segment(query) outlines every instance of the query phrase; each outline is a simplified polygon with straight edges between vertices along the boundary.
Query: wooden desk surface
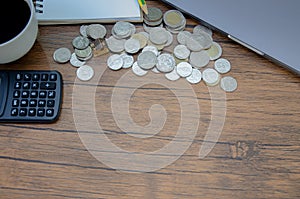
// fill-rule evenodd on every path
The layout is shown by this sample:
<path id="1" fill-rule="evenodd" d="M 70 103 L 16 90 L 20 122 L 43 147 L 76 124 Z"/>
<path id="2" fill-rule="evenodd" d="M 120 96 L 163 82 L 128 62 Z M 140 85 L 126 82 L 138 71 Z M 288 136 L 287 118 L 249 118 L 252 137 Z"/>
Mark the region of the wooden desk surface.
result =
<path id="1" fill-rule="evenodd" d="M 214 33 L 213 37 L 223 48 L 223 57 L 229 59 L 233 68 L 229 74 L 237 79 L 239 86 L 236 92 L 226 94 L 226 118 L 219 138 L 213 149 L 203 159 L 199 158 L 200 147 L 208 143 L 206 135 L 211 124 L 212 108 L 218 100 L 211 97 L 216 90 L 210 90 L 202 83 L 191 86 L 196 95 L 194 99 L 200 107 L 200 117 L 195 136 L 192 140 L 183 136 L 177 144 L 185 143 L 191 144 L 177 160 L 157 170 L 150 172 L 137 172 L 157 165 L 162 160 L 177 154 L 156 154 L 157 161 L 143 163 L 129 162 L 119 152 L 112 156 L 109 151 L 101 150 L 100 154 L 110 154 L 105 160 L 99 161 L 88 151 L 81 139 L 85 134 L 96 135 L 104 132 L 111 142 L 129 154 L 145 154 L 151 152 L 155 153 L 160 149 L 173 142 L 181 120 L 180 100 L 186 97 L 178 91 L 154 83 L 145 85 L 135 90 L 126 83 L 118 84 L 118 82 L 129 70 L 112 71 L 107 69 L 106 62 L 108 55 L 95 58 L 88 62 L 96 71 L 93 81 L 87 82 L 76 81 L 75 68 L 68 64 L 61 65 L 54 62 L 51 56 L 56 48 L 65 47 L 72 48 L 71 43 L 72 39 L 79 34 L 79 24 L 68 26 L 40 26 L 38 39 L 32 50 L 23 58 L 13 63 L 0 66 L 1 69 L 47 69 L 60 71 L 64 80 L 64 94 L 61 115 L 58 121 L 52 124 L 0 124 L 0 198 L 155 198 L 300 198 L 300 192 L 300 116 L 300 78 L 296 75 L 226 38 L 218 33 Z M 133 92 L 129 102 L 129 113 L 136 125 L 145 126 L 150 122 L 149 111 L 152 105 L 160 104 L 168 115 L 162 130 L 150 138 L 132 136 L 123 132 L 114 117 L 119 115 L 118 110 L 113 113 L 112 95 L 116 90 L 125 93 Z M 88 113 L 84 106 L 95 102 L 94 109 L 102 131 L 90 127 L 92 119 L 77 117 Z M 72 106 L 74 87 L 82 93 L 83 106 L 76 109 Z M 120 169 L 132 166 L 132 171 L 120 171 L 115 169 L 116 165 L 110 166 L 107 160 L 118 160 Z M 196 116 L 189 114 L 183 120 L 192 127 L 195 123 Z M 157 6 L 166 11 L 169 7 L 155 1 L 148 1 L 148 6 Z M 191 31 L 196 21 L 189 19 L 187 29 Z M 89 90 L 95 90 L 95 99 L 89 98 Z M 130 76 L 133 82 L 147 77 Z M 119 122 L 128 122 L 121 114 Z M 138 31 L 142 30 L 142 24 L 137 24 Z M 110 30 L 112 23 L 105 26 Z M 86 132 L 78 133 L 77 128 Z M 99 81 L 94 81 L 102 73 Z M 138 135 L 146 135 L 141 131 Z M 190 128 L 191 133 L 196 128 Z M 225 107 L 216 107 L 217 110 Z"/>

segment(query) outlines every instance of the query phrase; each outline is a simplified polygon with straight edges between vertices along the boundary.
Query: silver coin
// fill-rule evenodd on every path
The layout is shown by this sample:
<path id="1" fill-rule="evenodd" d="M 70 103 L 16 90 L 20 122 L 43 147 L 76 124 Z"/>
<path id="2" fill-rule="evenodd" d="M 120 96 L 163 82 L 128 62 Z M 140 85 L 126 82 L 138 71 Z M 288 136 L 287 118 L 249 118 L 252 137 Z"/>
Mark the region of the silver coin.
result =
<path id="1" fill-rule="evenodd" d="M 140 49 L 141 48 L 139 40 L 133 38 L 129 38 L 131 39 L 126 40 L 124 46 L 126 52 L 132 54 L 137 53 Z"/>
<path id="2" fill-rule="evenodd" d="M 74 52 L 71 56 L 70 62 L 72 66 L 77 67 L 77 68 L 82 66 L 86 64 L 86 62 L 84 61 L 79 60 Z"/>
<path id="3" fill-rule="evenodd" d="M 91 56 L 92 54 L 92 49 L 89 45 L 87 48 L 82 50 L 78 49 L 75 49 L 74 51 L 76 55 L 79 59 L 83 59 Z"/>
<path id="4" fill-rule="evenodd" d="M 119 39 L 124 39 L 129 37 L 133 34 L 135 33 L 136 29 L 134 25 L 128 22 L 123 21 L 119 21 L 117 22 L 116 22 L 112 29 L 112 32 L 113 36 L 114 36 Z"/>
<path id="5" fill-rule="evenodd" d="M 140 53 L 138 56 L 137 60 L 137 64 L 143 69 L 147 70 L 151 69 L 156 65 L 157 61 L 157 56 L 151 51 L 147 51 Z"/>
<path id="6" fill-rule="evenodd" d="M 114 54 L 112 55 L 108 58 L 107 63 L 108 67 L 112 70 L 120 70 L 123 66 L 124 62 L 121 56 L 121 55 L 118 54 Z"/>
<path id="7" fill-rule="evenodd" d="M 152 29 L 151 29 L 149 33 L 149 38 L 152 43 L 159 45 L 166 44 L 168 40 L 168 36 L 167 31 L 163 28 L 157 27 Z"/>
<path id="8" fill-rule="evenodd" d="M 87 37 L 79 36 L 77 37 L 75 37 L 72 42 L 73 47 L 80 50 L 86 49 L 89 45 L 90 43 L 88 38 Z"/>
<path id="9" fill-rule="evenodd" d="M 176 67 L 176 71 L 179 76 L 183 77 L 187 77 L 191 75 L 193 70 L 191 65 L 187 62 L 183 62 L 179 63 Z"/>
<path id="10" fill-rule="evenodd" d="M 54 62 L 55 60 L 58 63 L 68 63 L 66 62 L 70 61 L 71 56 L 71 52 L 68 48 L 62 47 L 64 48 L 60 48 L 56 50 L 55 51 L 53 55 Z"/>
<path id="11" fill-rule="evenodd" d="M 220 82 L 220 86 L 224 91 L 229 92 L 234 92 L 236 90 L 238 85 L 236 79 L 230 76 L 225 76 L 227 77 L 223 77 Z"/>
<path id="12" fill-rule="evenodd" d="M 212 30 L 202 25 L 198 25 L 194 27 L 193 32 L 194 34 L 198 34 L 204 32 L 210 35 L 211 37 L 213 34 Z"/>
<path id="13" fill-rule="evenodd" d="M 202 50 L 205 48 L 199 43 L 201 42 L 198 42 L 196 37 L 198 36 L 194 35 L 191 35 L 190 37 L 186 38 L 186 46 L 192 51 L 197 52 Z"/>
<path id="14" fill-rule="evenodd" d="M 214 64 L 214 68 L 220 73 L 223 74 L 227 73 L 231 70 L 231 66 L 230 62 L 227 59 L 221 58 L 217 60 L 216 60 Z"/>
<path id="15" fill-rule="evenodd" d="M 185 45 L 180 45 L 182 44 L 178 45 L 174 48 L 174 54 L 176 58 L 183 60 L 183 59 L 187 59 L 190 55 L 191 52 L 190 51 Z"/>
<path id="16" fill-rule="evenodd" d="M 174 39 L 172 33 L 168 31 L 166 31 L 167 35 L 167 39 L 168 37 L 166 44 L 165 42 L 164 47 L 167 47 L 172 45 Z"/>
<path id="17" fill-rule="evenodd" d="M 220 80 L 220 74 L 215 70 L 211 68 L 208 68 L 204 70 L 202 74 L 204 82 L 205 82 L 207 86 L 214 86 L 218 84 Z"/>
<path id="18" fill-rule="evenodd" d="M 164 54 L 159 55 L 157 59 L 158 60 L 156 66 L 159 71 L 165 73 L 172 72 L 170 71 L 174 70 L 175 66 L 176 63 L 174 58 L 171 54 L 167 53 L 162 53 Z"/>
<path id="19" fill-rule="evenodd" d="M 125 47 L 124 47 L 126 40 L 124 39 L 116 39 L 116 38 L 112 36 L 107 39 L 106 38 L 106 43 L 109 50 L 113 53 L 120 53 L 125 50 Z"/>
<path id="20" fill-rule="evenodd" d="M 196 34 L 192 34 L 192 39 L 200 44 L 203 48 L 203 49 L 207 49 L 211 47 L 213 41 L 211 36 L 204 32 L 203 32 Z"/>
<path id="21" fill-rule="evenodd" d="M 207 66 L 209 63 L 210 59 L 206 51 L 201 51 L 197 52 L 193 52 L 190 54 L 190 58 L 189 61 L 192 66 L 197 68 L 201 68 Z"/>
<path id="22" fill-rule="evenodd" d="M 208 54 L 210 58 L 211 61 L 212 59 L 212 61 L 220 58 L 222 54 L 222 49 L 220 45 L 218 43 L 214 42 L 213 42 L 211 47 L 205 51 L 208 53 Z"/>
<path id="23" fill-rule="evenodd" d="M 79 79 L 83 81 L 89 81 L 94 76 L 94 72 L 93 68 L 87 65 L 82 65 L 84 66 L 79 67 L 76 72 L 78 79 Z"/>
<path id="24" fill-rule="evenodd" d="M 196 69 L 194 69 L 193 68 L 192 73 L 190 76 L 186 77 L 186 79 L 189 83 L 193 84 L 197 84 L 197 83 L 201 82 L 202 78 L 202 74 L 200 70 Z"/>
<path id="25" fill-rule="evenodd" d="M 176 71 L 176 67 L 172 72 L 168 73 L 165 74 L 165 76 L 168 80 L 172 81 L 176 81 L 176 80 L 180 79 L 180 77 Z"/>
<path id="26" fill-rule="evenodd" d="M 146 15 L 144 15 L 144 20 L 151 22 L 155 22 L 161 20 L 163 16 L 163 12 L 161 11 L 162 10 L 156 7 L 149 7 L 148 10 L 148 14 Z"/>
<path id="27" fill-rule="evenodd" d="M 187 39 L 191 37 L 192 35 L 193 34 L 187 31 L 180 31 L 177 36 L 177 40 L 179 44 L 186 45 L 187 41 Z"/>
<path id="28" fill-rule="evenodd" d="M 107 33 L 107 31 L 105 27 L 103 25 L 99 24 L 92 24 L 88 26 L 86 30 L 88 36 L 92 38 L 93 39 L 103 39 Z"/>
<path id="29" fill-rule="evenodd" d="M 138 66 L 137 62 L 135 62 L 132 67 L 132 70 L 135 75 L 139 76 L 143 76 L 147 74 L 148 72 L 148 70 L 144 70 Z"/>
<path id="30" fill-rule="evenodd" d="M 87 30 L 88 25 L 81 25 L 80 28 L 80 32 L 81 36 L 86 37 L 88 37 L 86 30 Z"/>
<path id="31" fill-rule="evenodd" d="M 158 51 L 157 47 L 148 45 L 149 46 L 144 47 L 142 51 L 142 52 L 149 51 L 153 52 L 157 57 L 159 55 L 159 51 Z"/>
<path id="32" fill-rule="evenodd" d="M 133 56 L 129 55 L 125 53 L 124 53 L 120 55 L 123 60 L 123 64 L 122 68 L 126 69 L 132 67 L 133 63 L 134 63 L 134 59 Z"/>

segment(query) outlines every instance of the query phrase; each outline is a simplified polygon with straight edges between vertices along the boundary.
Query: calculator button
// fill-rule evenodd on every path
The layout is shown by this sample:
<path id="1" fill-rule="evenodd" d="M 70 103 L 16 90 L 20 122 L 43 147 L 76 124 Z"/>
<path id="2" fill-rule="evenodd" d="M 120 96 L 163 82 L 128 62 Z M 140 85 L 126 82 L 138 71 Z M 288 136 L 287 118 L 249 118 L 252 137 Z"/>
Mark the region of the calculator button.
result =
<path id="1" fill-rule="evenodd" d="M 23 85 L 23 89 L 30 89 L 30 82 L 24 82 Z"/>
<path id="2" fill-rule="evenodd" d="M 24 80 L 27 81 L 31 80 L 31 74 L 24 74 Z"/>
<path id="3" fill-rule="evenodd" d="M 33 82 L 32 85 L 32 87 L 30 88 L 34 89 L 38 89 L 39 87 L 39 83 L 37 82 Z"/>
<path id="4" fill-rule="evenodd" d="M 23 107 L 27 107 L 28 105 L 28 100 L 27 99 L 23 99 L 22 101 L 21 99 L 20 106 Z"/>
<path id="5" fill-rule="evenodd" d="M 39 97 L 42 98 L 46 98 L 47 94 L 47 92 L 45 91 L 40 91 L 39 93 Z"/>
<path id="6" fill-rule="evenodd" d="M 41 76 L 41 80 L 44 81 L 48 81 L 48 74 L 42 74 Z"/>
<path id="7" fill-rule="evenodd" d="M 53 100 L 48 100 L 47 103 L 47 107 L 54 107 L 55 105 L 55 101 Z"/>
<path id="8" fill-rule="evenodd" d="M 18 114 L 18 109 L 17 108 L 13 108 L 11 111 L 11 116 L 17 116 Z"/>
<path id="9" fill-rule="evenodd" d="M 42 82 L 40 86 L 40 89 L 52 90 L 56 89 L 56 83 L 52 82 Z"/>
<path id="10" fill-rule="evenodd" d="M 37 112 L 37 116 L 42 117 L 45 115 L 45 109 L 38 109 Z"/>
<path id="11" fill-rule="evenodd" d="M 22 80 L 23 76 L 21 73 L 17 73 L 16 76 L 16 80 L 18 81 Z"/>
<path id="12" fill-rule="evenodd" d="M 53 98 L 51 99 L 55 98 L 56 94 L 56 92 L 54 91 L 49 91 L 48 94 L 48 98 Z"/>
<path id="13" fill-rule="evenodd" d="M 56 81 L 57 79 L 57 74 L 50 74 L 50 81 Z"/>
<path id="14" fill-rule="evenodd" d="M 17 99 L 13 99 L 12 104 L 13 107 L 18 107 L 19 105 L 19 100 Z"/>
<path id="15" fill-rule="evenodd" d="M 39 100 L 38 103 L 38 107 L 45 107 L 46 105 L 46 101 L 44 100 Z"/>
<path id="16" fill-rule="evenodd" d="M 18 90 L 14 91 L 13 96 L 15 98 L 19 98 L 20 96 L 20 92 L 21 91 Z"/>
<path id="17" fill-rule="evenodd" d="M 15 89 L 21 89 L 22 85 L 22 83 L 20 82 L 16 82 L 14 86 Z"/>
<path id="18" fill-rule="evenodd" d="M 30 100 L 29 102 L 29 106 L 32 107 L 36 107 L 37 105 L 37 100 Z"/>
<path id="19" fill-rule="evenodd" d="M 39 81 L 40 79 L 40 74 L 33 74 L 32 79 L 34 81 Z"/>
<path id="20" fill-rule="evenodd" d="M 25 108 L 21 108 L 19 112 L 19 115 L 22 116 L 26 116 L 27 114 L 27 109 Z"/>
<path id="21" fill-rule="evenodd" d="M 30 96 L 32 98 L 37 98 L 38 96 L 38 92 L 36 91 L 31 91 Z"/>
<path id="22" fill-rule="evenodd" d="M 31 116 L 35 116 L 36 114 L 36 109 L 31 108 L 30 110 L 29 108 L 28 115 Z"/>
<path id="23" fill-rule="evenodd" d="M 51 117 L 54 115 L 54 109 L 47 109 L 46 114 L 46 116 Z"/>
<path id="24" fill-rule="evenodd" d="M 22 91 L 22 96 L 21 94 L 22 98 L 28 98 L 29 96 L 29 91 Z"/>

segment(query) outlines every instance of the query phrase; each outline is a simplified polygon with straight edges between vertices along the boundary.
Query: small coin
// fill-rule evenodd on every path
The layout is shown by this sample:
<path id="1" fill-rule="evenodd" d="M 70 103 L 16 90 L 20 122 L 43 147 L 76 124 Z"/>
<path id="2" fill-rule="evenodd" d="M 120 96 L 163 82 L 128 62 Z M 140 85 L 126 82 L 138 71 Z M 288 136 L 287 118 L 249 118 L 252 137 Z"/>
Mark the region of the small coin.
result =
<path id="1" fill-rule="evenodd" d="M 174 54 L 176 58 L 183 60 L 183 59 L 187 59 L 190 55 L 191 52 L 190 51 L 185 45 L 180 45 L 182 44 L 178 45 L 174 48 Z"/>
<path id="2" fill-rule="evenodd" d="M 79 59 L 84 59 L 90 57 L 92 54 L 92 49 L 89 45 L 86 49 L 81 50 L 79 49 L 75 49 L 74 51 L 76 55 Z"/>
<path id="3" fill-rule="evenodd" d="M 55 51 L 53 55 L 54 62 L 55 60 L 58 63 L 68 63 L 66 62 L 70 61 L 71 56 L 71 52 L 68 48 L 62 47 L 64 48 L 60 48 Z"/>
<path id="4" fill-rule="evenodd" d="M 157 61 L 157 56 L 151 51 L 146 51 L 141 53 L 140 53 L 137 59 L 137 62 L 138 66 L 142 68 L 143 69 L 147 70 L 151 69 L 156 65 Z"/>
<path id="5" fill-rule="evenodd" d="M 176 71 L 179 76 L 183 77 L 187 77 L 191 75 L 193 70 L 191 65 L 187 62 L 183 62 L 179 63 L 176 67 Z"/>
<path id="6" fill-rule="evenodd" d="M 121 56 L 121 55 L 118 54 L 114 54 L 112 55 L 108 58 L 107 63 L 108 67 L 112 70 L 120 70 L 123 66 L 124 62 Z"/>
<path id="7" fill-rule="evenodd" d="M 170 71 L 174 70 L 175 66 L 176 63 L 174 58 L 171 54 L 167 53 L 162 53 L 164 54 L 159 55 L 157 59 L 158 60 L 156 66 L 159 71 L 165 73 L 172 72 Z"/>
<path id="8" fill-rule="evenodd" d="M 146 15 L 144 15 L 144 19 L 146 19 L 146 21 L 151 22 L 155 22 L 161 20 L 163 16 L 163 12 L 161 11 L 162 10 L 156 7 L 149 7 L 148 10 L 148 14 Z"/>
<path id="9" fill-rule="evenodd" d="M 79 67 L 76 72 L 78 79 L 79 79 L 83 81 L 89 81 L 94 76 L 94 72 L 93 68 L 87 65 L 82 65 L 84 66 Z"/>
<path id="10" fill-rule="evenodd" d="M 176 81 L 176 80 L 180 79 L 180 77 L 176 71 L 176 67 L 172 72 L 168 73 L 165 74 L 165 76 L 168 80 L 172 81 Z"/>
<path id="11" fill-rule="evenodd" d="M 211 37 L 213 33 L 212 34 L 212 30 L 202 25 L 198 25 L 194 27 L 193 32 L 194 34 L 198 34 L 204 32 L 210 35 Z"/>
<path id="12" fill-rule="evenodd" d="M 210 58 L 211 61 L 212 59 L 212 61 L 220 58 L 222 54 L 222 49 L 220 45 L 218 43 L 214 42 L 213 42 L 211 47 L 205 51 L 208 53 L 208 54 Z"/>
<path id="13" fill-rule="evenodd" d="M 177 36 L 177 40 L 179 44 L 186 45 L 187 41 L 187 39 L 191 37 L 192 35 L 193 34 L 188 31 L 180 31 Z"/>
<path id="14" fill-rule="evenodd" d="M 232 92 L 236 90 L 238 85 L 237 86 L 237 82 L 236 79 L 230 76 L 225 76 L 227 77 L 223 77 L 220 82 L 220 86 L 224 91 L 228 92 Z"/>
<path id="15" fill-rule="evenodd" d="M 220 73 L 223 74 L 227 73 L 231 70 L 231 66 L 230 62 L 227 59 L 221 58 L 217 60 L 216 60 L 214 64 L 214 68 Z"/>
<path id="16" fill-rule="evenodd" d="M 92 24 L 88 26 L 86 30 L 88 36 L 92 38 L 93 39 L 103 39 L 107 33 L 107 31 L 105 27 L 103 25 L 99 24 Z"/>
<path id="17" fill-rule="evenodd" d="M 113 53 L 122 53 L 120 52 L 124 51 L 125 47 L 124 47 L 126 40 L 124 39 L 116 39 L 116 38 L 112 36 L 107 39 L 106 38 L 106 43 L 109 50 Z"/>
<path id="18" fill-rule="evenodd" d="M 77 37 L 75 37 L 72 42 L 73 47 L 80 50 L 86 49 L 89 45 L 90 43 L 88 38 L 87 37 L 79 36 Z"/>
<path id="19" fill-rule="evenodd" d="M 125 53 L 124 53 L 120 55 L 123 60 L 123 64 L 122 68 L 126 69 L 132 67 L 133 63 L 134 63 L 134 59 L 133 56 L 129 55 Z"/>
<path id="20" fill-rule="evenodd" d="M 204 70 L 202 74 L 204 82 L 205 82 L 207 86 L 214 86 L 218 84 L 220 80 L 220 74 L 215 70 L 211 68 L 208 68 Z"/>
<path id="21" fill-rule="evenodd" d="M 200 51 L 198 52 L 192 52 L 190 55 L 190 64 L 195 67 L 197 68 L 201 68 L 207 66 L 209 63 L 210 59 L 206 51 Z"/>
<path id="22" fill-rule="evenodd" d="M 157 27 L 152 29 L 151 29 L 149 33 L 149 38 L 152 43 L 159 45 L 166 44 L 168 40 L 168 36 L 167 31 L 163 28 Z"/>
<path id="23" fill-rule="evenodd" d="M 82 66 L 86 64 L 86 62 L 84 61 L 79 60 L 74 52 L 71 56 L 70 62 L 72 66 L 77 67 L 77 68 Z"/>
<path id="24" fill-rule="evenodd" d="M 139 76 L 143 76 L 147 74 L 148 72 L 148 70 L 144 70 L 138 66 L 137 62 L 135 62 L 132 67 L 132 70 L 135 75 Z"/>
<path id="25" fill-rule="evenodd" d="M 141 48 L 139 40 L 133 38 L 129 38 L 131 39 L 126 40 L 124 46 L 126 52 L 132 54 L 137 53 L 140 49 Z"/>
<path id="26" fill-rule="evenodd" d="M 189 83 L 193 84 L 197 84 L 197 83 L 201 82 L 202 78 L 202 74 L 200 70 L 196 69 L 194 69 L 193 68 L 192 73 L 190 76 L 186 77 L 186 79 Z"/>

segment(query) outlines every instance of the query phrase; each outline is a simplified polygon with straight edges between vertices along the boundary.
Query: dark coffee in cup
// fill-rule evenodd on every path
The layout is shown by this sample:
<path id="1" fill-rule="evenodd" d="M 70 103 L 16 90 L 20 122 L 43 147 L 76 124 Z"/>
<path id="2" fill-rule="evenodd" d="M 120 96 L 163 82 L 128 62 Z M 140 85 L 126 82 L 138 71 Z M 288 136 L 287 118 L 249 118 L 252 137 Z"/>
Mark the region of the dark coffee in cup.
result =
<path id="1" fill-rule="evenodd" d="M 1 2 L 0 11 L 0 44 L 4 43 L 12 39 L 18 35 L 20 33 L 21 33 L 28 23 L 31 15 L 31 11 L 29 6 L 27 2 L 23 0 L 5 0 Z"/>

